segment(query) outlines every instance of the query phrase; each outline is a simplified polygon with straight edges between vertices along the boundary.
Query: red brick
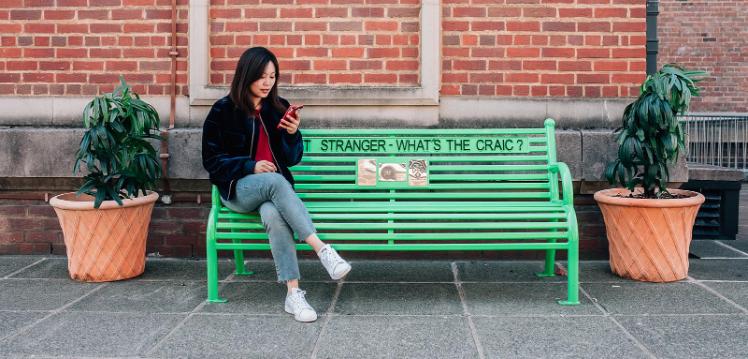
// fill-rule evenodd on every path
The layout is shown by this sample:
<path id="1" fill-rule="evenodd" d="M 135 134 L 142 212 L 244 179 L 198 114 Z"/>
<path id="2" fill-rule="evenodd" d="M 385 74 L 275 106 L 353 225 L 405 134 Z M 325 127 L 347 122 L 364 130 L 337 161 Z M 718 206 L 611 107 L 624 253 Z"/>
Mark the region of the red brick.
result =
<path id="1" fill-rule="evenodd" d="M 532 73 L 510 73 L 505 75 L 506 82 L 517 83 L 535 83 L 539 82 L 539 75 Z"/>
<path id="2" fill-rule="evenodd" d="M 538 48 L 510 48 L 508 49 L 507 50 L 507 57 L 539 57 L 540 53 L 540 49 Z"/>
<path id="3" fill-rule="evenodd" d="M 567 57 L 567 58 L 575 56 L 575 50 L 571 48 L 543 48 L 542 50 L 541 57 Z"/>
<path id="4" fill-rule="evenodd" d="M 540 23 L 537 21 L 506 21 L 506 30 L 514 32 L 519 31 L 531 31 L 536 32 L 540 30 Z"/>
<path id="5" fill-rule="evenodd" d="M 576 31 L 576 22 L 563 22 L 551 21 L 549 22 L 543 22 L 542 27 L 543 31 L 555 31 L 572 32 Z"/>
<path id="6" fill-rule="evenodd" d="M 581 59 L 582 58 L 610 58 L 610 49 L 582 48 L 577 50 L 577 57 Z"/>
<path id="7" fill-rule="evenodd" d="M 313 70 L 347 70 L 347 62 L 343 60 L 313 60 Z"/>
<path id="8" fill-rule="evenodd" d="M 605 74 L 577 74 L 577 83 L 584 84 L 597 84 L 610 83 L 609 75 Z"/>
<path id="9" fill-rule="evenodd" d="M 392 21 L 368 21 L 364 22 L 364 31 L 398 31 L 398 22 Z"/>
<path id="10" fill-rule="evenodd" d="M 523 7 L 522 14 L 525 17 L 556 17 L 556 8 L 552 7 L 544 7 L 540 8 L 532 7 L 524 8 Z"/>
<path id="11" fill-rule="evenodd" d="M 557 84 L 575 84 L 575 78 L 573 74 L 542 74 L 540 83 Z"/>
<path id="12" fill-rule="evenodd" d="M 556 61 L 549 61 L 545 60 L 537 61 L 529 61 L 525 60 L 527 61 L 523 61 L 523 69 L 528 70 L 556 70 L 557 66 Z"/>
<path id="13" fill-rule="evenodd" d="M 330 82 L 333 83 L 358 84 L 362 83 L 362 74 L 330 74 Z"/>

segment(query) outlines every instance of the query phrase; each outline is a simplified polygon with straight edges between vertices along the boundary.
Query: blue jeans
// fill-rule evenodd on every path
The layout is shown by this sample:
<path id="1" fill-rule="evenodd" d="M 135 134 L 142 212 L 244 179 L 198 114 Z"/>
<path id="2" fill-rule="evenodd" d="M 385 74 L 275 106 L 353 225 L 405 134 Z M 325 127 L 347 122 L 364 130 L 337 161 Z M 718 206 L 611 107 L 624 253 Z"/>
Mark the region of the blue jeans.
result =
<path id="1" fill-rule="evenodd" d="M 297 195 L 288 181 L 280 173 L 261 173 L 246 176 L 238 181 L 236 187 L 236 196 L 231 201 L 227 201 L 222 198 L 222 203 L 231 210 L 241 213 L 251 212 L 257 210 L 259 213 L 268 236 L 279 282 L 300 278 L 295 244 L 292 231 L 297 233 L 300 242 L 316 232 L 307 209 Z"/>

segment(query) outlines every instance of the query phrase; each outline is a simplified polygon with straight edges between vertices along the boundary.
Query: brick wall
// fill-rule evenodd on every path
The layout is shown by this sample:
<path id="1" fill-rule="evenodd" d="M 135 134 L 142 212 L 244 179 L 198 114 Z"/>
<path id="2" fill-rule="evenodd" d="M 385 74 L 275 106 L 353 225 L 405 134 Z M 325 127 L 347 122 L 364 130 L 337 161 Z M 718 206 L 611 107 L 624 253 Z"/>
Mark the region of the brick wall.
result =
<path id="1" fill-rule="evenodd" d="M 449 96 L 623 97 L 635 95 L 645 69 L 645 8 L 643 0 L 443 0 L 442 5 L 442 94 Z M 282 82 L 300 85 L 379 85 L 412 86 L 419 83 L 419 32 L 440 29 L 420 29 L 420 0 L 210 0 L 210 83 L 218 85 L 229 85 L 236 62 L 243 49 L 256 45 L 268 46 L 281 58 Z M 170 71 L 170 0 L 5 0 L 0 3 L 0 95 L 90 95 L 113 89 L 119 74 L 123 74 L 138 93 L 146 95 L 167 94 Z M 187 95 L 187 34 L 188 0 L 179 0 L 178 74 L 179 94 Z"/>
<path id="2" fill-rule="evenodd" d="M 171 61 L 169 55 L 171 38 L 171 0 L 1 0 L 0 8 L 0 95 L 95 95 L 102 92 L 110 92 L 118 82 L 118 75 L 123 73 L 135 92 L 144 95 L 164 95 L 169 93 Z M 179 0 L 178 23 L 178 93 L 187 95 L 187 0 Z"/>
<path id="3" fill-rule="evenodd" d="M 748 38 L 746 34 L 748 27 L 748 3 L 743 0 L 660 0 L 659 32 L 660 48 L 658 58 L 658 64 L 676 63 L 691 69 L 697 69 L 709 72 L 710 76 L 699 85 L 703 88 L 701 97 L 693 100 L 691 110 L 698 112 L 748 112 Z"/>
<path id="4" fill-rule="evenodd" d="M 443 10 L 443 58 L 442 95 L 604 97 L 635 96 L 645 73 L 646 16 L 644 0 L 505 0 L 495 1 L 473 0 L 445 0 Z"/>
<path id="5" fill-rule="evenodd" d="M 300 7 L 292 0 L 254 1 L 255 5 L 247 6 L 248 2 L 212 0 L 210 12 L 211 72 L 210 80 L 213 85 L 230 85 L 237 59 L 248 46 L 266 46 L 279 58 L 281 69 L 281 82 L 299 85 L 348 85 L 367 86 L 384 85 L 413 86 L 419 84 L 419 22 L 420 0 L 389 0 L 367 1 L 362 0 L 298 1 L 306 6 Z"/>

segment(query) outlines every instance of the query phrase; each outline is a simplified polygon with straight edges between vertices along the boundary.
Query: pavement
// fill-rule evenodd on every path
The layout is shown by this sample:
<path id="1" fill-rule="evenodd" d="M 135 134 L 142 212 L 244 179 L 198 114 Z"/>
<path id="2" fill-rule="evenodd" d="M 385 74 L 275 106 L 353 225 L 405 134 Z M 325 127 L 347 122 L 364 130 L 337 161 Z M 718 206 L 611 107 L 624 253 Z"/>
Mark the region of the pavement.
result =
<path id="1" fill-rule="evenodd" d="M 542 261 L 500 261 L 352 260 L 354 269 L 344 281 L 332 282 L 317 260 L 301 260 L 302 286 L 311 305 L 317 309 L 320 318 L 312 324 L 299 323 L 283 311 L 284 285 L 276 283 L 273 261 L 265 259 L 247 260 L 247 266 L 256 273 L 250 276 L 235 276 L 231 260 L 220 260 L 220 293 L 230 301 L 221 304 L 205 303 L 205 262 L 201 260 L 148 258 L 145 274 L 133 280 L 104 283 L 80 283 L 67 278 L 66 258 L 50 256 L 0 256 L 0 357 L 19 358 L 31 357 L 256 358 L 535 358 L 543 357 L 638 358 L 747 358 L 748 352 L 748 240 L 701 243 L 702 248 L 713 246 L 718 255 L 691 258 L 688 280 L 663 284 L 641 283 L 613 276 L 606 261 L 581 262 L 581 305 L 568 307 L 554 302 L 565 296 L 565 277 L 540 278 L 533 275 L 542 269 Z M 556 262 L 563 271 L 565 262 Z"/>

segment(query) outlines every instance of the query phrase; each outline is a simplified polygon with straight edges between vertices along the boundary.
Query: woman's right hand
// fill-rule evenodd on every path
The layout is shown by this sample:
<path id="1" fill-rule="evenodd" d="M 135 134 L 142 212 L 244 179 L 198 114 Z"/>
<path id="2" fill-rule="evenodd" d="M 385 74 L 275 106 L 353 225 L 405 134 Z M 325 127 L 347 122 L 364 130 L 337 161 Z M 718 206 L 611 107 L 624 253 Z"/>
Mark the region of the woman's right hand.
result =
<path id="1" fill-rule="evenodd" d="M 276 172 L 276 166 L 271 162 L 265 160 L 261 160 L 255 163 L 254 173 L 259 173 Z"/>

